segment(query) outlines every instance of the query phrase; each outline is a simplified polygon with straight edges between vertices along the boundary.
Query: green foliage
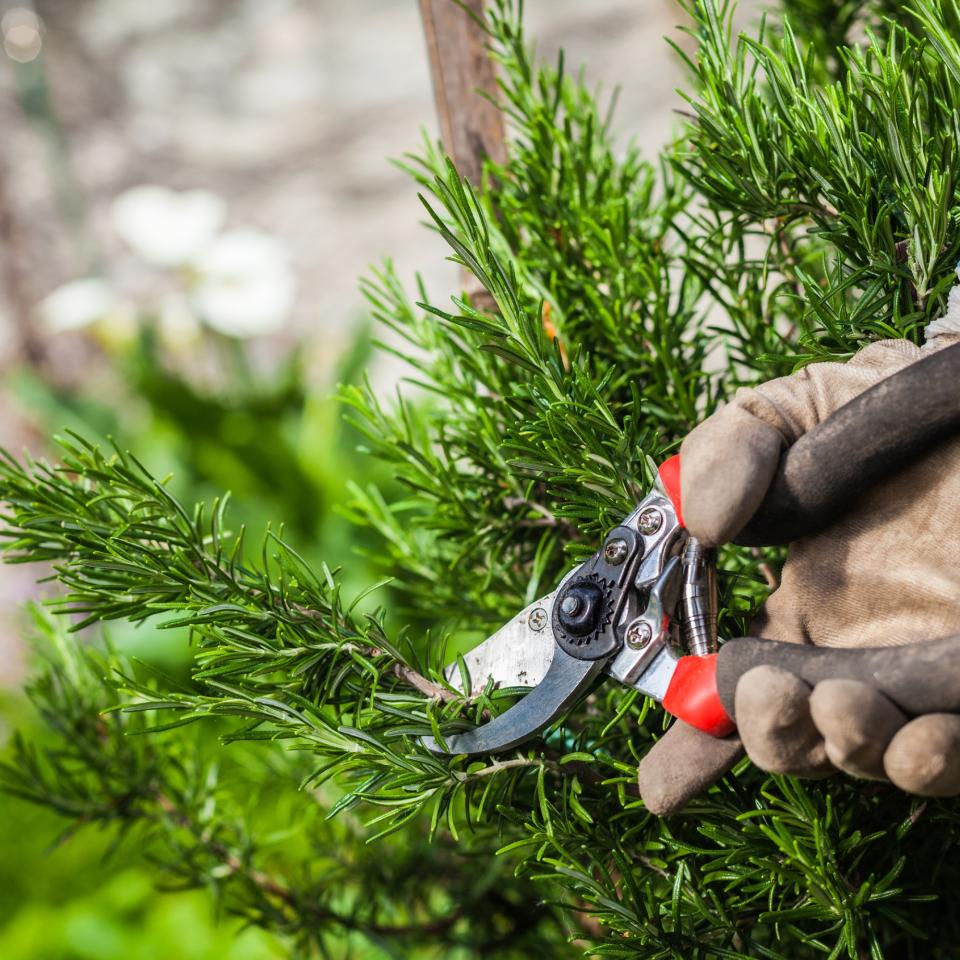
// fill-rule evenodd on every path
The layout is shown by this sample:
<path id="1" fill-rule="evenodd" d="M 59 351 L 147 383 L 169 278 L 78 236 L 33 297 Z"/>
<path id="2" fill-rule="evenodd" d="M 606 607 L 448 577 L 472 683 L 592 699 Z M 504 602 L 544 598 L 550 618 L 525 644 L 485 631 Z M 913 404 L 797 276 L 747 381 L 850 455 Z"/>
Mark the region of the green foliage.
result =
<path id="1" fill-rule="evenodd" d="M 706 4 L 696 11 L 697 62 L 689 61 L 699 83 L 689 100 L 697 118 L 677 155 L 680 165 L 734 239 L 765 235 L 770 246 L 765 263 L 794 283 L 796 294 L 809 304 L 799 320 L 812 355 L 843 355 L 871 338 L 916 335 L 919 326 L 937 316 L 958 255 L 957 205 L 958 83 L 955 19 L 938 4 L 919 0 L 911 27 L 888 23 L 882 37 L 868 30 L 865 44 L 840 48 L 837 54 L 845 69 L 842 79 L 824 82 L 815 60 L 816 47 L 806 46 L 786 21 L 780 36 L 756 40 L 742 36 L 728 44 L 723 11 Z"/>
<path id="2" fill-rule="evenodd" d="M 532 944 L 564 943 L 564 931 L 549 911 L 527 902 L 523 888 L 509 876 L 510 862 L 464 860 L 449 838 L 431 843 L 425 826 L 407 833 L 403 839 L 366 847 L 359 823 L 348 816 L 328 818 L 337 795 L 322 788 L 297 786 L 315 779 L 315 758 L 307 753 L 266 751 L 241 747 L 218 751 L 207 727 L 194 727 L 184 736 L 160 735 L 167 724 L 140 698 L 134 703 L 118 687 L 131 666 L 114 655 L 76 647 L 58 624 L 37 613 L 36 626 L 44 638 L 46 670 L 27 692 L 50 737 L 39 743 L 14 738 L 12 759 L 0 766 L 0 784 L 17 797 L 46 806 L 75 822 L 69 832 L 86 823 L 113 828 L 117 841 L 129 834 L 149 852 L 157 876 L 165 889 L 206 888 L 222 909 L 288 939 L 297 955 L 347 956 L 361 943 L 372 957 L 399 957 L 420 946 L 420 957 L 472 957 L 477 941 L 505 957 L 526 956 Z M 259 706 L 286 714 L 279 701 L 270 706 L 265 699 Z"/>
<path id="3" fill-rule="evenodd" d="M 876 4 L 790 3 L 796 21 L 769 22 L 758 38 L 731 38 L 727 10 L 707 0 L 691 5 L 690 122 L 656 168 L 614 145 L 606 115 L 580 81 L 531 61 L 513 5 L 497 0 L 488 20 L 512 137 L 510 160 L 473 191 L 431 144 L 407 165 L 422 187 L 430 223 L 485 292 L 438 303 L 420 284 L 413 300 L 387 263 L 364 286 L 376 317 L 398 335 L 411 380 L 389 405 L 368 384 L 343 391 L 368 453 L 394 475 L 401 492 L 355 486 L 349 515 L 377 540 L 367 561 L 395 580 L 390 622 L 345 600 L 335 571 L 309 563 L 280 535 L 269 531 L 258 554 L 227 528 L 222 502 L 189 511 L 131 455 L 68 438 L 61 466 L 0 461 L 8 560 L 51 563 L 64 590 L 53 606 L 77 627 L 118 619 L 189 629 L 197 654 L 185 687 L 57 645 L 34 696 L 59 735 L 46 747 L 20 740 L 6 769 L 7 787 L 72 817 L 147 830 L 166 853 L 165 871 L 216 891 L 227 909 L 286 937 L 301 951 L 332 949 L 345 931 L 450 956 L 576 955 L 655 958 L 952 957 L 957 937 L 952 908 L 938 897 L 958 885 L 956 804 L 915 801 L 882 784 L 806 783 L 763 776 L 746 763 L 680 815 L 663 821 L 645 812 L 634 785 L 637 762 L 666 723 L 658 707 L 608 683 L 542 738 L 496 759 L 443 758 L 424 751 L 419 736 L 449 733 L 511 704 L 509 690 L 467 700 L 442 681 L 441 664 L 547 588 L 629 509 L 652 479 L 650 466 L 734 389 L 815 359 L 847 356 L 871 338 L 918 334 L 941 307 L 960 245 L 956 188 L 960 61 L 956 9 L 918 0 L 913 13 L 878 22 Z M 759 554 L 731 549 L 724 554 L 724 629 L 734 634 L 765 593 Z M 275 844 L 257 828 L 258 785 L 282 793 L 296 831 Z M 213 749 L 207 729 L 230 745 L 214 779 Z M 845 45 L 865 23 L 864 43 Z"/>

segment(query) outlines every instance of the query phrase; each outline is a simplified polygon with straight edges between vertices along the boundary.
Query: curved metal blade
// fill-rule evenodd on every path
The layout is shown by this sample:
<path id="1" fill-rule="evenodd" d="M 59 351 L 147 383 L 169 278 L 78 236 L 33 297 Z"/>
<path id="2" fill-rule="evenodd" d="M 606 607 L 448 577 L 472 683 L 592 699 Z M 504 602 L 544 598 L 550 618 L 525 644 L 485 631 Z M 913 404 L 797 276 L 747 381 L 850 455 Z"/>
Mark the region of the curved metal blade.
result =
<path id="1" fill-rule="evenodd" d="M 448 751 L 443 750 L 433 737 L 424 737 L 422 741 L 425 747 L 433 752 L 460 755 L 495 753 L 518 745 L 539 733 L 576 702 L 605 664 L 604 660 L 587 661 L 574 659 L 557 647 L 549 669 L 539 684 L 511 708 L 488 723 L 461 734 L 452 735 L 446 738 Z"/>
<path id="2" fill-rule="evenodd" d="M 556 646 L 550 624 L 556 590 L 530 604 L 506 624 L 480 644 L 462 656 L 469 675 L 470 690 L 464 690 L 458 660 L 450 664 L 444 670 L 448 682 L 469 695 L 481 692 L 491 678 L 498 687 L 536 687 L 546 675 L 553 658 Z"/>

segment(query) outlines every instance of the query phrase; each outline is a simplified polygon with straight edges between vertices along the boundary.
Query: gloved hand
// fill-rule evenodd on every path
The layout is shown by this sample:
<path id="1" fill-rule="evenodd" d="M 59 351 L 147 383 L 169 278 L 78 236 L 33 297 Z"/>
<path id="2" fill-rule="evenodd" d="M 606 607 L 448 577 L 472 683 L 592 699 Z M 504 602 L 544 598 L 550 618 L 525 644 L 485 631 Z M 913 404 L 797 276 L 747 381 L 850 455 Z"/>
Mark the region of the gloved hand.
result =
<path id="1" fill-rule="evenodd" d="M 826 530 L 791 544 L 781 583 L 752 624 L 750 634 L 770 639 L 835 647 L 906 645 L 960 632 L 960 445 L 958 437 L 864 494 L 858 506 Z M 908 792 L 931 796 L 960 795 L 960 714 L 932 714 L 909 720 L 889 699 L 865 682 L 828 679 L 811 688 L 799 678 L 778 667 L 758 666 L 741 676 L 734 698 L 739 735 L 718 741 L 678 721 L 644 758 L 639 771 L 640 792 L 652 813 L 673 813 L 733 766 L 745 750 L 754 763 L 770 772 L 820 778 L 841 770 L 858 777 L 889 780 Z M 960 333 L 941 322 L 941 332 L 922 349 L 904 340 L 886 340 L 868 346 L 847 363 L 819 363 L 754 389 L 740 389 L 733 401 L 690 432 L 681 449 L 681 482 L 686 528 L 708 546 L 733 540 L 761 504 L 785 449 L 852 398 L 930 351 L 957 342 Z"/>

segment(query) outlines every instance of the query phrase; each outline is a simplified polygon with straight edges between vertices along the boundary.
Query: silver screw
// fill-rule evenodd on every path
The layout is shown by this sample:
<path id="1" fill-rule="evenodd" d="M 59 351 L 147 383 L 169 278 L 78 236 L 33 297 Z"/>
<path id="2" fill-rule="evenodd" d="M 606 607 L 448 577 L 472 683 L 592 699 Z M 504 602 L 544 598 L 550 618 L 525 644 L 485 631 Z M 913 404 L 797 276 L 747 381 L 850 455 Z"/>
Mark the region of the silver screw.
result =
<path id="1" fill-rule="evenodd" d="M 604 557 L 606 561 L 612 565 L 619 565 L 623 563 L 629 552 L 628 546 L 625 540 L 621 538 L 617 538 L 607 542 L 604 548 Z"/>
<path id="2" fill-rule="evenodd" d="M 574 616 L 579 610 L 581 606 L 581 600 L 577 597 L 568 595 L 564 597 L 561 603 L 561 611 L 568 616 Z"/>
<path id="3" fill-rule="evenodd" d="M 661 528 L 663 521 L 663 516 L 659 510 L 651 507 L 643 511 L 638 518 L 638 527 L 641 533 L 648 536 L 655 533 Z"/>
<path id="4" fill-rule="evenodd" d="M 537 632 L 542 631 L 545 627 L 547 623 L 547 615 L 545 611 L 541 606 L 533 610 L 529 616 L 528 622 L 531 629 Z"/>
<path id="5" fill-rule="evenodd" d="M 631 649 L 640 650 L 646 647 L 652 639 L 653 633 L 651 626 L 643 620 L 638 619 L 631 622 L 628 626 L 625 633 L 625 639 L 627 644 Z"/>

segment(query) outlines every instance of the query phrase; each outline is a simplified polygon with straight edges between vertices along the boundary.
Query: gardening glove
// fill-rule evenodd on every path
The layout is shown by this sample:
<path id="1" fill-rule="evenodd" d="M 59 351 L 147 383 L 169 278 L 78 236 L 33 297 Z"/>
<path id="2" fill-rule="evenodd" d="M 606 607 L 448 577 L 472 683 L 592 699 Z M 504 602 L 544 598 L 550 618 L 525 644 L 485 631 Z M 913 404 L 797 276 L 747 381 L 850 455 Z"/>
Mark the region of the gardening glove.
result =
<path id="1" fill-rule="evenodd" d="M 751 634 L 774 640 L 833 647 L 901 646 L 960 632 L 960 480 L 960 438 L 956 438 L 865 493 L 856 507 L 823 532 L 793 542 L 780 583 L 751 626 Z M 782 667 L 757 666 L 740 677 L 734 696 L 739 735 L 717 740 L 678 721 L 644 758 L 639 771 L 640 791 L 650 811 L 660 814 L 672 813 L 732 767 L 744 753 L 767 771 L 818 778 L 842 770 L 858 777 L 889 780 L 908 792 L 931 796 L 960 795 L 960 714 L 931 714 L 908 721 L 899 708 L 866 681 L 826 680 L 812 687 Z M 849 400 L 923 356 L 960 340 L 960 296 L 951 296 L 952 313 L 928 327 L 928 341 L 922 349 L 904 340 L 881 341 L 865 348 L 847 363 L 816 363 L 793 375 L 738 392 L 732 402 L 695 428 L 681 446 L 681 493 L 687 530 L 708 546 L 733 540 L 762 503 L 785 449 Z"/>

